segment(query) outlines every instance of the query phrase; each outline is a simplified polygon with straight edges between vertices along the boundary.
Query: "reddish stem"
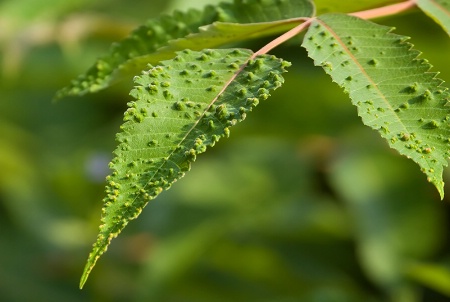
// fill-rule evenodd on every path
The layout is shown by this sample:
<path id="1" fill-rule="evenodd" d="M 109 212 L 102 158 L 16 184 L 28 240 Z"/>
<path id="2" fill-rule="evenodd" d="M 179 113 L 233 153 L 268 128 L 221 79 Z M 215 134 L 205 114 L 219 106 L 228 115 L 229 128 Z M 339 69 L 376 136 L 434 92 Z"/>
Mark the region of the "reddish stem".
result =
<path id="1" fill-rule="evenodd" d="M 416 0 L 409 0 L 407 1 L 390 5 L 378 8 L 362 11 L 349 14 L 363 19 L 371 19 L 392 15 L 397 14 L 412 8 L 417 5 L 416 4 Z"/>
<path id="2" fill-rule="evenodd" d="M 310 23 L 315 19 L 313 18 L 305 18 L 306 21 L 283 34 L 277 38 L 273 40 L 263 47 L 252 56 L 252 59 L 259 55 L 268 53 L 269 51 L 288 40 L 295 36 L 308 27 Z"/>
<path id="3" fill-rule="evenodd" d="M 393 15 L 406 11 L 416 6 L 417 0 L 410 0 L 403 2 L 394 4 L 378 8 L 357 12 L 348 14 L 357 17 L 364 19 L 370 19 Z M 286 41 L 290 39 L 304 30 L 310 25 L 315 18 L 303 18 L 305 22 L 297 26 L 270 42 L 252 55 L 252 59 L 259 55 L 265 54 Z"/>

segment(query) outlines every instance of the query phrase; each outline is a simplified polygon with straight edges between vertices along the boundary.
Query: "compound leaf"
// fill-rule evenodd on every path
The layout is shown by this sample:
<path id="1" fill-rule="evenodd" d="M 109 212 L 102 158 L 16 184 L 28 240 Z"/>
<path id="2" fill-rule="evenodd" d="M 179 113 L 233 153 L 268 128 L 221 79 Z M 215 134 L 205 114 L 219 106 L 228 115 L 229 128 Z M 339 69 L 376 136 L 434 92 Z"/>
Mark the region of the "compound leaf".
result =
<path id="1" fill-rule="evenodd" d="M 83 95 L 101 90 L 122 79 L 134 75 L 147 68 L 148 64 L 156 65 L 159 61 L 169 59 L 175 56 L 174 52 L 185 48 L 174 47 L 176 43 L 167 49 L 152 55 L 148 56 L 163 47 L 167 46 L 169 41 L 182 38 L 190 34 L 199 32 L 199 27 L 217 22 L 236 23 L 252 23 L 269 22 L 301 17 L 311 17 L 314 13 L 314 6 L 310 0 L 236 0 L 232 3 L 222 3 L 216 6 L 208 6 L 202 11 L 192 9 L 186 12 L 176 12 L 172 15 L 165 15 L 159 18 L 150 20 L 144 25 L 132 32 L 130 36 L 112 46 L 108 54 L 98 59 L 96 63 L 84 74 L 73 80 L 71 84 L 57 92 L 55 98 L 59 99 L 68 96 Z M 214 48 L 218 45 L 216 40 L 210 44 L 203 39 L 202 48 Z M 225 42 L 239 42 L 241 38 L 235 40 L 230 39 Z M 201 50 L 197 46 L 194 50 Z"/>
<path id="2" fill-rule="evenodd" d="M 450 0 L 417 0 L 417 6 L 444 28 L 448 35 L 450 35 Z"/>
<path id="3" fill-rule="evenodd" d="M 392 29 L 350 16 L 338 14 L 327 14 L 319 17 L 313 21 L 305 36 L 303 45 L 308 51 L 309 56 L 319 65 L 349 94 L 353 104 L 357 106 L 359 115 L 364 123 L 377 131 L 388 141 L 389 145 L 418 164 L 443 197 L 443 187 L 442 172 L 449 156 L 450 136 L 449 123 L 450 119 L 449 94 L 446 88 L 441 86 L 442 81 L 436 78 L 437 73 L 429 72 L 431 65 L 425 60 L 417 58 L 421 53 L 412 49 L 412 45 L 406 42 L 407 37 L 391 33 Z"/>
<path id="4" fill-rule="evenodd" d="M 222 137 L 229 135 L 229 127 L 245 119 L 247 113 L 262 100 L 268 99 L 270 91 L 279 87 L 284 81 L 281 75 L 289 63 L 268 55 L 258 56 L 254 59 L 251 50 L 233 49 L 207 50 L 199 52 L 187 50 L 178 53 L 175 58 L 166 61 L 135 78 L 136 87 L 130 93 L 136 100 L 127 104 L 130 106 L 124 115 L 124 122 L 117 136 L 118 146 L 114 152 L 115 156 L 110 165 L 113 173 L 107 177 L 106 195 L 102 215 L 100 231 L 87 262 L 80 284 L 81 288 L 97 260 L 106 250 L 111 240 L 119 234 L 129 221 L 136 218 L 148 202 L 167 189 L 187 172 L 198 154 L 204 152 L 208 146 L 212 146 Z"/>

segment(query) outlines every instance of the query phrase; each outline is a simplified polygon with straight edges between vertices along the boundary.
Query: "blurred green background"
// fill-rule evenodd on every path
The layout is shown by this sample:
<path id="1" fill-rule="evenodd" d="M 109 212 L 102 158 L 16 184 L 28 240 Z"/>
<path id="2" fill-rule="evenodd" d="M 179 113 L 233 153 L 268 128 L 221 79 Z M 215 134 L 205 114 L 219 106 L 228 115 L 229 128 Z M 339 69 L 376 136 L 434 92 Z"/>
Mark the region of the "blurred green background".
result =
<path id="1" fill-rule="evenodd" d="M 190 173 L 146 207 L 145 211 L 116 239 L 97 265 L 83 291 L 78 290 L 79 279 L 98 228 L 105 175 L 115 146 L 114 138 L 122 119 L 132 84 L 131 80 L 101 93 L 52 103 L 54 93 L 87 68 L 116 41 L 146 19 L 177 8 L 198 7 L 218 1 L 178 0 L 150 1 L 98 0 L 2 0 L 0 7 L 0 301 L 140 301 L 207 302 L 211 301 L 350 302 L 354 301 L 431 302 L 450 301 L 449 196 L 443 201 L 415 164 L 391 150 L 375 131 L 363 126 L 348 98 L 319 68 L 314 67 L 296 39 L 272 52 L 292 62 L 285 84 L 232 131 L 231 137 L 199 157 Z M 396 33 L 411 36 L 411 41 L 441 73 L 439 77 L 450 83 L 450 42 L 444 31 L 418 11 L 377 21 L 397 28 Z M 320 12 L 326 10 L 327 0 L 318 1 Z M 263 44 L 259 41 L 254 43 L 254 51 Z M 448 169 L 444 178 L 450 183 Z M 361 1 L 360 6 L 375 1 Z"/>

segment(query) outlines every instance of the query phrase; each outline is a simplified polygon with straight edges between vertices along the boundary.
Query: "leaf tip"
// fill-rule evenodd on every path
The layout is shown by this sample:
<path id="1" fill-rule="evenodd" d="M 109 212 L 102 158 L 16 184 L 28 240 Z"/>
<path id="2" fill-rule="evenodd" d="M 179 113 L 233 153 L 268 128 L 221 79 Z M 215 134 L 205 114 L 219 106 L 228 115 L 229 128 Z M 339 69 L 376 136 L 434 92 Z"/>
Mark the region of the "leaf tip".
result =
<path id="1" fill-rule="evenodd" d="M 86 282 L 93 267 L 93 266 L 88 259 L 88 262 L 87 262 L 83 272 L 81 278 L 80 277 L 79 289 L 82 290 Z M 89 257 L 90 259 L 90 256 Z"/>
<path id="2" fill-rule="evenodd" d="M 95 265 L 96 261 L 99 257 L 93 257 L 93 254 L 91 253 L 86 264 L 80 280 L 79 286 L 80 290 L 83 289 L 84 286 L 90 274 L 90 273 Z"/>
<path id="3" fill-rule="evenodd" d="M 445 199 L 444 198 L 444 182 L 442 181 L 438 182 L 440 183 L 435 183 L 435 185 L 439 193 L 441 200 Z"/>
<path id="4" fill-rule="evenodd" d="M 109 244 L 113 236 L 109 236 L 107 240 L 105 242 L 103 235 L 100 233 L 95 243 L 94 244 L 93 249 L 89 255 L 80 280 L 79 287 L 81 289 L 83 288 L 87 280 L 97 261 L 104 252 L 106 251 Z"/>
<path id="5" fill-rule="evenodd" d="M 86 276 L 83 274 L 80 281 L 79 288 L 81 291 L 83 288 L 85 283 L 86 283 L 88 277 L 86 274 Z"/>
<path id="6" fill-rule="evenodd" d="M 439 193 L 441 200 L 445 199 L 444 198 L 444 182 L 442 179 L 442 175 L 441 177 L 437 177 L 430 175 L 428 174 L 430 173 L 424 172 L 426 173 L 428 177 L 427 178 L 428 182 L 432 183 L 435 186 Z"/>

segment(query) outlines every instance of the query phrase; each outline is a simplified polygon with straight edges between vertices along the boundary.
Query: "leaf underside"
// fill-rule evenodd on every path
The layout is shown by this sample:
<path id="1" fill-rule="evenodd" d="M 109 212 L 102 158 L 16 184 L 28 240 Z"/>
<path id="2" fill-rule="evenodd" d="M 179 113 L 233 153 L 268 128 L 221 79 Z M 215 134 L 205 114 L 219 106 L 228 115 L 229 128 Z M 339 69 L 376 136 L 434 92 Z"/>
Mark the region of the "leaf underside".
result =
<path id="1" fill-rule="evenodd" d="M 316 65 L 322 66 L 332 79 L 348 93 L 364 124 L 378 131 L 388 142 L 391 147 L 416 162 L 427 176 L 429 181 L 436 186 L 442 198 L 444 195 L 442 173 L 449 157 L 450 133 L 449 123 L 450 119 L 449 94 L 446 88 L 441 86 L 442 81 L 436 78 L 437 73 L 429 72 L 431 65 L 425 60 L 417 58 L 421 53 L 412 49 L 412 45 L 406 42 L 407 37 L 391 33 L 392 29 L 350 16 L 337 14 L 327 14 L 319 17 L 312 23 L 305 36 L 303 44 Z"/>
<path id="2" fill-rule="evenodd" d="M 440 24 L 450 37 L 450 0 L 417 0 L 417 6 L 433 19 L 439 24 Z"/>
<path id="3" fill-rule="evenodd" d="M 107 177 L 106 196 L 104 200 L 100 231 L 87 262 L 80 284 L 81 288 L 97 260 L 106 250 L 111 240 L 119 234 L 129 221 L 136 218 L 148 202 L 167 189 L 187 172 L 198 154 L 204 152 L 208 146 L 213 146 L 222 137 L 229 135 L 229 127 L 245 119 L 247 113 L 262 100 L 268 99 L 270 91 L 279 87 L 284 81 L 281 75 L 289 63 L 268 55 L 259 56 L 255 59 L 251 59 L 253 54 L 250 50 L 233 49 L 207 50 L 199 52 L 187 50 L 178 53 L 174 59 L 166 61 L 135 78 L 136 87 L 130 93 L 137 100 L 129 103 L 129 108 L 124 115 L 124 122 L 117 136 L 118 146 L 114 152 L 115 157 L 111 163 L 112 174 Z"/>
<path id="4" fill-rule="evenodd" d="M 70 85 L 57 92 L 55 99 L 60 99 L 67 96 L 83 95 L 101 90 L 121 80 L 139 73 L 143 70 L 148 68 L 148 64 L 156 65 L 160 61 L 175 57 L 175 52 L 182 49 L 172 46 L 165 50 L 155 53 L 159 49 L 168 45 L 169 41 L 179 39 L 191 34 L 199 32 L 199 28 L 216 22 L 237 23 L 254 23 L 269 22 L 302 17 L 311 17 L 314 13 L 314 6 L 310 0 L 234 0 L 234 3 L 222 3 L 216 6 L 208 6 L 202 11 L 192 9 L 186 12 L 177 11 L 170 15 L 165 15 L 159 18 L 150 20 L 144 25 L 132 32 L 130 36 L 112 46 L 108 54 L 98 59 L 94 65 L 84 74 L 72 81 Z M 201 48 L 196 46 L 195 50 L 213 48 L 222 44 L 213 39 L 209 41 L 203 39 Z M 235 40 L 230 36 L 226 43 L 242 41 L 242 37 L 237 35 Z M 265 33 L 261 33 L 255 36 L 262 36 L 279 32 L 269 30 Z M 278 30 L 283 31 L 282 26 Z"/>
<path id="5" fill-rule="evenodd" d="M 256 38 L 260 38 L 286 32 L 304 21 L 300 19 L 291 19 L 289 20 L 275 21 L 271 22 L 249 23 L 243 24 L 233 23 L 216 22 L 210 25 L 200 27 L 199 32 L 185 36 L 187 37 L 169 41 L 167 46 L 161 48 L 151 54 L 139 56 L 128 61 L 123 64 L 118 72 L 122 74 L 129 74 L 134 72 L 136 68 L 147 64 L 154 65 L 163 60 L 173 58 L 175 53 L 185 49 L 196 50 L 200 50 L 208 48 L 218 48 L 227 45 Z"/>

